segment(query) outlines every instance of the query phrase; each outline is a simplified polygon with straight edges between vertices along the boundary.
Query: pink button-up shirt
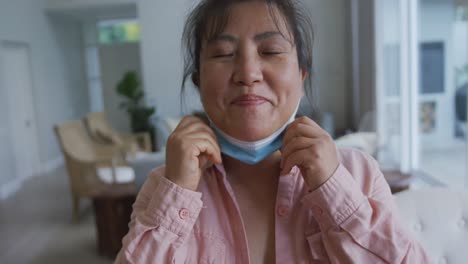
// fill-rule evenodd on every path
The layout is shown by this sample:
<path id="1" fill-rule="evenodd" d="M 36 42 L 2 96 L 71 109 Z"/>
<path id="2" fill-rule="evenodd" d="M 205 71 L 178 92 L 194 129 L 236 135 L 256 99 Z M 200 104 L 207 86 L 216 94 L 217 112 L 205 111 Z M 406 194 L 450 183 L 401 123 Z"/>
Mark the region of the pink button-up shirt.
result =
<path id="1" fill-rule="evenodd" d="M 428 259 L 424 251 L 405 229 L 399 219 L 397 209 L 388 186 L 375 160 L 371 157 L 359 151 L 348 149 L 339 149 L 340 166 L 324 185 L 313 191 L 309 191 L 297 166 L 289 175 L 280 177 L 277 191 L 275 229 L 276 263 L 429 263 Z M 123 246 L 116 259 L 117 263 L 249 263 L 249 254 L 245 232 L 238 204 L 233 191 L 222 166 L 214 166 L 207 170 L 200 183 L 197 192 L 184 189 L 164 178 L 164 167 L 157 168 L 150 175 L 139 194 L 133 208 L 129 232 L 123 240 Z"/>

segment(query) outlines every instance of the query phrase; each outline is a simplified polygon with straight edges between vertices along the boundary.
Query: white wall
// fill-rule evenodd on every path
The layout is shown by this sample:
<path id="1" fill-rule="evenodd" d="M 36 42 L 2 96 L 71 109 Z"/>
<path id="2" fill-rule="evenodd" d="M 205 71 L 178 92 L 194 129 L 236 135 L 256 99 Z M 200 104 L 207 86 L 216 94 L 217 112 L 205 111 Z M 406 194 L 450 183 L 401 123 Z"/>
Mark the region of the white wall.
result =
<path id="1" fill-rule="evenodd" d="M 117 94 L 116 89 L 117 84 L 123 76 L 125 72 L 132 70 L 136 71 L 141 77 L 140 49 L 138 43 L 125 43 L 127 44 L 103 45 L 99 46 L 99 51 L 101 70 L 101 78 L 103 90 L 104 105 L 106 114 L 109 121 L 116 130 L 123 132 L 131 132 L 130 123 L 128 115 L 126 111 L 119 108 L 119 104 L 125 100 L 121 96 Z"/>
<path id="2" fill-rule="evenodd" d="M 149 101 L 157 103 L 157 115 L 168 116 L 178 116 L 180 112 L 179 95 L 183 65 L 180 50 L 180 42 L 185 15 L 195 0 L 158 1 L 148 0 L 139 0 L 138 5 L 139 18 L 142 29 L 142 59 L 145 88 L 149 96 Z M 316 37 L 315 48 L 315 81 L 318 97 L 314 99 L 322 110 L 334 112 L 335 116 L 336 128 L 341 129 L 348 125 L 349 101 L 350 90 L 348 68 L 348 55 L 347 50 L 348 40 L 346 31 L 347 23 L 346 0 L 311 0 L 305 1 L 314 21 Z M 187 99 L 187 111 L 201 108 L 198 97 L 194 91 Z"/>
<path id="3" fill-rule="evenodd" d="M 350 47 L 349 33 L 347 31 L 349 28 L 349 7 L 345 0 L 310 0 L 305 2 L 308 11 L 311 15 L 314 26 L 315 41 L 314 46 L 314 59 L 315 75 L 314 82 L 317 98 L 313 98 L 320 110 L 333 113 L 335 120 L 335 127 L 337 131 L 341 131 L 350 126 L 351 122 L 352 87 L 350 79 L 349 57 Z"/>
<path id="4" fill-rule="evenodd" d="M 184 18 L 193 1 L 189 0 L 159 1 L 147 0 L 140 0 L 138 3 L 138 11 L 142 34 L 141 39 L 141 48 L 144 82 L 144 87 L 147 93 L 147 100 L 152 103 L 156 104 L 158 116 L 180 116 L 181 112 L 180 99 L 180 90 L 183 68 L 183 63 L 181 51 L 181 37 L 183 28 Z M 196 109 L 201 109 L 201 105 L 198 97 L 195 92 L 187 96 L 187 112 Z M 189 88 L 188 91 L 194 91 Z"/>
<path id="5" fill-rule="evenodd" d="M 374 0 L 349 0 L 349 11 L 350 15 L 349 22 L 344 21 L 345 24 L 349 24 L 348 29 L 349 40 L 345 45 L 349 48 L 351 60 L 350 69 L 351 76 L 346 88 L 350 96 L 346 100 L 351 104 L 352 110 L 352 117 L 348 118 L 352 121 L 352 128 L 357 130 L 361 129 L 360 124 L 363 120 L 365 115 L 371 112 L 375 113 L 376 109 L 375 69 L 375 41 L 374 29 L 375 25 L 374 18 Z M 366 129 L 371 129 L 374 125 L 370 124 L 371 126 Z"/>
<path id="6" fill-rule="evenodd" d="M 30 0 L 18 0 L 12 1 L 0 0 L 0 41 L 15 41 L 29 44 L 31 48 L 33 82 L 34 106 L 38 128 L 40 155 L 41 162 L 47 166 L 60 159 L 61 155 L 53 130 L 53 125 L 65 120 L 82 116 L 88 110 L 88 102 L 84 79 L 82 58 L 81 37 L 81 29 L 78 23 L 58 18 L 51 18 L 44 13 L 44 1 Z M 0 185 L 10 181 L 15 175 L 7 168 L 0 167 Z M 4 135 L 0 140 L 9 140 Z M 4 88 L 0 87 L 0 91 L 4 91 Z M 4 146 L 1 141 L 0 146 Z"/>
<path id="7" fill-rule="evenodd" d="M 88 7 L 86 8 L 93 7 L 103 5 L 116 5 L 129 4 L 133 4 L 137 1 L 133 0 L 101 0 L 97 1 L 93 0 L 46 0 L 47 8 L 71 8 L 69 9 L 75 8 Z"/>
<path id="8" fill-rule="evenodd" d="M 107 19 L 127 17 L 136 17 L 136 0 L 60 0 L 40 0 L 45 2 L 47 11 L 52 13 L 56 13 L 81 20 L 98 19 Z"/>

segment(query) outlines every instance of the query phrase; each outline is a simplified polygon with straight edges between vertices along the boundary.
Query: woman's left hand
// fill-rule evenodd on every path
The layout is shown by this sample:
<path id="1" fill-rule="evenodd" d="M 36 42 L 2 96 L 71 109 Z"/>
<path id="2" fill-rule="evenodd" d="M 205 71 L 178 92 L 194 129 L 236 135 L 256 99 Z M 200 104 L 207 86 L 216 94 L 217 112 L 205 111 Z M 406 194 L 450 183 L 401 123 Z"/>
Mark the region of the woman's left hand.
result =
<path id="1" fill-rule="evenodd" d="M 281 175 L 288 174 L 295 165 L 299 168 L 310 190 L 315 190 L 328 180 L 332 176 L 339 164 L 337 156 L 337 150 L 333 140 L 327 132 L 322 129 L 319 125 L 309 118 L 305 117 L 300 117 L 290 124 L 286 130 L 283 140 L 283 145 L 281 149 L 282 154 L 281 167 Z"/>

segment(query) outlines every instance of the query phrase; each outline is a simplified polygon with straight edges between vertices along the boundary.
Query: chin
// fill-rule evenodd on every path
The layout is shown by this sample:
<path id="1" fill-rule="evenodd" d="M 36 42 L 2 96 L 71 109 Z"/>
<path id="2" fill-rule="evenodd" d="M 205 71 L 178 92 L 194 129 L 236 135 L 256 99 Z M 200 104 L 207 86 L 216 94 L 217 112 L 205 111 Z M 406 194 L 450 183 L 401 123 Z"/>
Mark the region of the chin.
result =
<path id="1" fill-rule="evenodd" d="M 268 113 L 256 111 L 250 111 L 248 114 L 245 110 L 240 112 L 236 112 L 226 115 L 218 120 L 223 120 L 218 128 L 220 128 L 226 134 L 239 140 L 248 141 L 255 141 L 263 139 L 269 136 L 281 127 L 280 120 L 274 117 L 272 113 L 268 112 Z"/>
<path id="2" fill-rule="evenodd" d="M 261 125 L 257 122 L 253 124 L 250 125 L 245 123 L 241 124 L 240 124 L 230 131 L 231 133 L 228 132 L 228 134 L 237 139 L 245 141 L 257 141 L 265 138 L 269 136 L 274 133 L 275 129 L 274 131 L 271 126 L 266 127 Z"/>

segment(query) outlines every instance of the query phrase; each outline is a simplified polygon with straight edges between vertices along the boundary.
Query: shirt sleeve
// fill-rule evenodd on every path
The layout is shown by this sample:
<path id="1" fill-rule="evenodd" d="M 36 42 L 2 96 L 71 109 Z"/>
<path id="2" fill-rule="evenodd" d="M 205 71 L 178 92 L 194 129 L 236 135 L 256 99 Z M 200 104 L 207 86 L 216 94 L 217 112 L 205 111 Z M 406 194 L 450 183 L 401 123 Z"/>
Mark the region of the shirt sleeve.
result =
<path id="1" fill-rule="evenodd" d="M 173 263 L 176 256 L 183 258 L 187 252 L 182 252 L 184 247 L 180 247 L 186 240 L 191 232 L 201 210 L 203 204 L 201 200 L 201 193 L 185 189 L 173 183 L 164 177 L 164 168 L 160 167 L 152 172 L 140 191 L 134 204 L 129 226 L 130 228 L 129 232 L 122 240 L 123 245 L 114 263 Z"/>
<path id="2" fill-rule="evenodd" d="M 387 183 L 376 162 L 372 157 L 360 152 L 352 151 L 346 162 L 346 166 L 342 163 L 326 183 L 303 198 L 303 204 L 310 209 L 319 225 L 320 232 L 307 238 L 309 242 L 313 258 L 328 261 L 332 263 L 429 263 L 429 260 L 423 248 L 412 237 L 400 221 L 397 208 Z"/>

